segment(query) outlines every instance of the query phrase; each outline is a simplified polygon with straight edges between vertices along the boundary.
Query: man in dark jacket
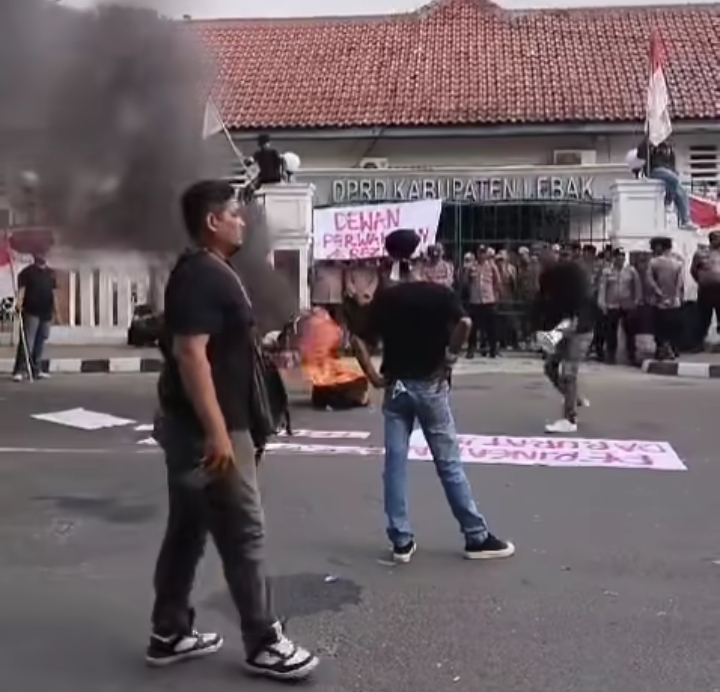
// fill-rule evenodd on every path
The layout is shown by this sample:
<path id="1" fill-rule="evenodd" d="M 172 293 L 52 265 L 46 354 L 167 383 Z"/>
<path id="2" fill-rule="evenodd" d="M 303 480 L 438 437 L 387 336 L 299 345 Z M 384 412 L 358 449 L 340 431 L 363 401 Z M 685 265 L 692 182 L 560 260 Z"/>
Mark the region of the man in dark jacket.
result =
<path id="1" fill-rule="evenodd" d="M 577 379 L 580 362 L 585 358 L 592 340 L 594 324 L 594 306 L 590 282 L 583 268 L 570 259 L 559 259 L 554 249 L 546 248 L 541 259 L 543 267 L 539 278 L 539 292 L 533 309 L 535 326 L 542 330 L 552 330 L 566 320 L 568 324 L 564 329 L 562 338 L 552 353 L 547 355 L 545 363 L 545 375 L 564 397 L 563 417 L 545 428 L 546 432 L 562 434 L 577 432 L 577 410 L 579 406 L 588 406 L 588 401 L 578 397 Z"/>

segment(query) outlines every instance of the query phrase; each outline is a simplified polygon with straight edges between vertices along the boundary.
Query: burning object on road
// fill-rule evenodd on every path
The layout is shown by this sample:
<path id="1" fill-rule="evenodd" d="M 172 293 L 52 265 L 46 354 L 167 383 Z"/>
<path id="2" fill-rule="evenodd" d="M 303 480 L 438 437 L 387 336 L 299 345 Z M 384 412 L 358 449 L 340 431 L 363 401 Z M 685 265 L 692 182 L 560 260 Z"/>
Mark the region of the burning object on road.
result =
<path id="1" fill-rule="evenodd" d="M 313 408 L 339 410 L 368 406 L 369 401 L 369 381 L 356 365 L 341 358 L 340 349 L 343 338 L 342 328 L 332 319 L 326 310 L 315 307 L 310 313 L 300 319 L 297 324 L 297 347 L 300 357 L 300 366 L 304 376 L 311 384 L 311 399 Z"/>

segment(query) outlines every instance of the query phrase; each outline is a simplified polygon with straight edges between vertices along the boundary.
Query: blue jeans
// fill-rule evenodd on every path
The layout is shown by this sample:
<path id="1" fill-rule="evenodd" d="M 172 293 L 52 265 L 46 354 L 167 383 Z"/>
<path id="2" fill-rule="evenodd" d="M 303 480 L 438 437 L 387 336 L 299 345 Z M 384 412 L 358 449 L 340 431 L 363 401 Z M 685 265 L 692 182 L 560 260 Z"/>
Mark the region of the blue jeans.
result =
<path id="1" fill-rule="evenodd" d="M 650 174 L 651 178 L 659 180 L 664 183 L 666 191 L 666 200 L 672 200 L 677 208 L 678 220 L 681 225 L 689 223 L 689 200 L 687 192 L 681 183 L 677 173 L 667 168 L 659 167 L 652 170 Z"/>
<path id="2" fill-rule="evenodd" d="M 449 401 L 449 386 L 446 381 L 399 381 L 386 389 L 383 407 L 385 444 L 384 489 L 384 505 L 388 523 L 387 534 L 394 547 L 403 547 L 414 539 L 408 516 L 407 483 L 407 467 L 410 437 L 416 418 L 419 423 L 431 451 L 437 471 L 451 509 L 466 539 L 486 540 L 488 533 L 488 527 L 473 498 L 472 491 L 460 460 L 460 452 L 454 420 Z"/>
<path id="3" fill-rule="evenodd" d="M 15 375 L 27 371 L 27 363 L 23 345 L 27 344 L 29 352 L 29 362 L 32 376 L 37 377 L 41 371 L 42 357 L 45 343 L 49 337 L 51 321 L 43 320 L 36 316 L 23 313 L 22 318 L 24 337 L 19 339 L 13 373 Z"/>

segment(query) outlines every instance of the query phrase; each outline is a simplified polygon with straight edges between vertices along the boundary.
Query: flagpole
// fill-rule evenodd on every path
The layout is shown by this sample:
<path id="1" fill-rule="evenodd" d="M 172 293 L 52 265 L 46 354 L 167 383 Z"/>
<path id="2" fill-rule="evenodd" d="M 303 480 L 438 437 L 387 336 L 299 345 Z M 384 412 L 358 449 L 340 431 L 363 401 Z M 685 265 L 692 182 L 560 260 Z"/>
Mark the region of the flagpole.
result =
<path id="1" fill-rule="evenodd" d="M 205 122 L 207 122 L 209 112 L 214 118 L 221 131 L 222 131 L 234 154 L 240 163 L 244 172 L 251 183 L 252 179 L 248 167 L 245 163 L 245 157 L 237 147 L 228 128 L 215 103 L 211 99 L 206 102 Z M 206 133 L 205 138 L 211 136 L 211 133 Z M 218 133 L 219 129 L 214 131 Z"/>
<path id="2" fill-rule="evenodd" d="M 646 146 L 645 172 L 646 178 L 650 178 L 651 167 L 650 164 L 651 146 L 650 139 L 650 112 L 648 106 L 648 98 L 646 95 L 646 120 L 645 124 Z M 648 73 L 648 88 L 649 90 L 653 77 L 653 37 L 651 34 L 648 58 L 648 64 L 649 68 Z"/>
<path id="3" fill-rule="evenodd" d="M 6 232 L 5 241 L 8 252 L 12 286 L 14 294 L 15 312 L 18 320 L 20 337 L 20 345 L 24 354 L 24 358 L 28 377 L 30 381 L 34 380 L 31 366 L 26 333 L 24 327 L 24 320 L 22 314 L 22 310 L 18 309 L 17 300 L 19 292 L 10 242 L 10 237 L 9 232 Z"/>

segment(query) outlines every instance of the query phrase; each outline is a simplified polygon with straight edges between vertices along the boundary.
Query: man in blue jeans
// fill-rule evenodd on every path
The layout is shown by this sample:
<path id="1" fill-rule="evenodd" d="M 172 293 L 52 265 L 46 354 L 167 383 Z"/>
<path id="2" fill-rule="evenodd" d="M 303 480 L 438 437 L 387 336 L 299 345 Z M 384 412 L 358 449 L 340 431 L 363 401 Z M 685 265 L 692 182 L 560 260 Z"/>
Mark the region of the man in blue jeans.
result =
<path id="1" fill-rule="evenodd" d="M 388 523 L 387 534 L 392 546 L 394 561 L 408 563 L 417 548 L 408 515 L 407 488 L 407 467 L 410 435 L 417 420 L 428 442 L 447 500 L 465 538 L 465 558 L 470 559 L 508 558 L 516 551 L 511 543 L 500 540 L 490 533 L 485 519 L 478 509 L 462 465 L 454 420 L 449 401 L 450 370 L 470 330 L 471 322 L 465 315 L 458 297 L 450 288 L 436 283 L 412 280 L 408 261 L 418 247 L 420 239 L 414 231 L 398 230 L 386 236 L 386 250 L 395 263 L 393 274 L 398 281 L 377 293 L 370 306 L 367 324 L 361 336 L 352 338 L 358 361 L 373 386 L 386 389 L 383 407 L 385 448 L 384 487 L 384 505 Z M 380 375 L 370 359 L 368 344 L 383 343 L 383 362 Z"/>
<path id="2" fill-rule="evenodd" d="M 690 207 L 688 194 L 681 182 L 677 172 L 675 152 L 668 141 L 663 142 L 654 147 L 645 137 L 637 148 L 637 156 L 639 160 L 643 161 L 645 174 L 649 177 L 663 182 L 665 189 L 665 199 L 666 205 L 675 204 L 680 229 L 694 231 L 699 227 L 690 220 Z"/>
<path id="3" fill-rule="evenodd" d="M 22 381 L 26 375 L 29 379 L 48 378 L 48 374 L 42 370 L 42 357 L 45 344 L 49 336 L 53 315 L 56 311 L 55 301 L 56 279 L 54 271 L 48 266 L 45 257 L 37 253 L 33 258 L 33 263 L 22 270 L 18 276 L 17 310 L 22 317 L 21 326 L 23 333 L 19 340 L 13 372 L 13 380 Z"/>

